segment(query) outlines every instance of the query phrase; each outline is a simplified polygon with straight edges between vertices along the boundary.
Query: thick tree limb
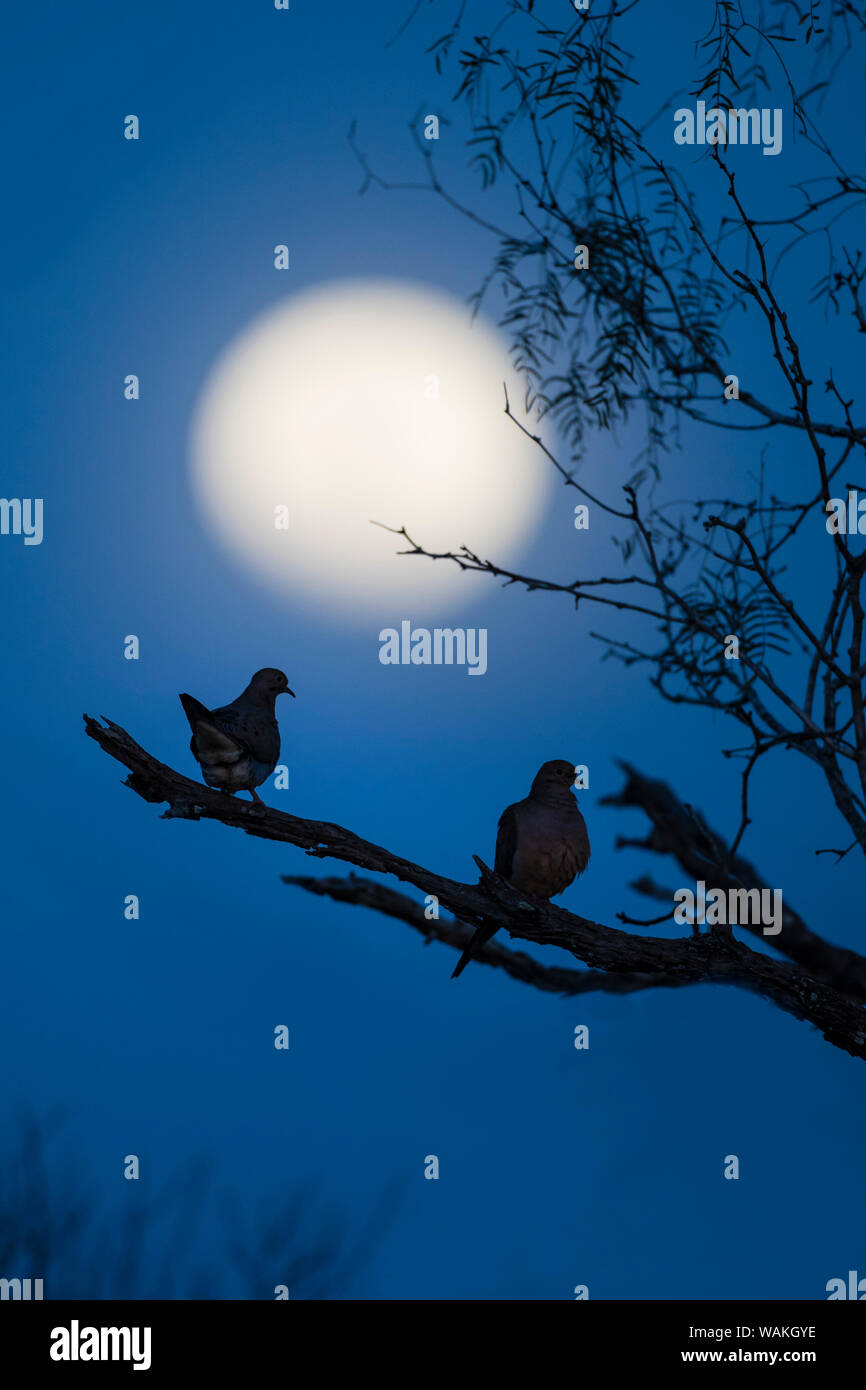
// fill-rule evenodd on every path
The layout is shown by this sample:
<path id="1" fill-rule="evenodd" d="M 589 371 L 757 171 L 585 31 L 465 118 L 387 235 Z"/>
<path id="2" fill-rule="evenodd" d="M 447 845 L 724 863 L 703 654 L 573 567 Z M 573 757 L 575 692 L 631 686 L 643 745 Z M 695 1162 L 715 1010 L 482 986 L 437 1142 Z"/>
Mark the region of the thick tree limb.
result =
<path id="1" fill-rule="evenodd" d="M 710 828 L 702 814 L 683 804 L 665 783 L 645 776 L 626 762 L 620 762 L 627 778 L 622 792 L 602 798 L 602 804 L 641 808 L 652 822 L 652 831 L 643 841 L 620 837 L 617 846 L 637 846 L 657 853 L 673 855 L 689 880 L 705 880 L 707 887 L 725 890 L 731 887 L 760 888 L 771 887 L 747 859 L 735 855 L 725 867 L 725 840 Z M 782 933 L 772 939 L 773 946 L 818 979 L 862 1002 L 866 1002 L 866 958 L 849 949 L 829 943 L 811 931 L 784 896 Z M 743 923 L 743 929 L 760 935 L 762 928 Z"/>
<path id="2" fill-rule="evenodd" d="M 682 983 L 732 983 L 772 1001 L 783 1010 L 816 1026 L 828 1041 L 855 1056 L 866 1058 L 866 1011 L 850 997 L 792 967 L 752 951 L 732 938 L 713 934 L 674 940 L 630 935 L 537 900 L 530 903 L 476 858 L 482 880 L 474 885 L 451 880 L 365 840 L 337 824 L 312 821 L 247 803 L 194 782 L 154 759 L 119 726 L 107 720 L 102 724 L 85 715 L 86 732 L 110 755 L 131 770 L 125 784 L 150 803 L 169 802 L 166 818 L 211 819 L 266 839 L 297 845 L 313 856 L 335 858 L 378 873 L 386 873 L 410 883 L 472 927 L 486 923 L 538 944 L 559 946 L 595 970 L 667 976 Z"/>
<path id="3" fill-rule="evenodd" d="M 569 996 L 592 992 L 626 994 L 649 988 L 680 986 L 691 982 L 672 976 L 584 969 L 580 970 L 542 965 L 527 954 L 509 949 L 495 939 L 480 947 L 472 962 L 500 968 L 510 977 L 548 992 Z M 475 933 L 472 928 L 454 919 L 427 920 L 422 904 L 407 895 L 391 889 L 373 880 L 351 874 L 346 877 L 317 877 L 282 875 L 282 882 L 340 902 L 363 906 L 405 922 L 423 935 L 427 943 L 434 940 L 453 947 L 461 955 Z"/>

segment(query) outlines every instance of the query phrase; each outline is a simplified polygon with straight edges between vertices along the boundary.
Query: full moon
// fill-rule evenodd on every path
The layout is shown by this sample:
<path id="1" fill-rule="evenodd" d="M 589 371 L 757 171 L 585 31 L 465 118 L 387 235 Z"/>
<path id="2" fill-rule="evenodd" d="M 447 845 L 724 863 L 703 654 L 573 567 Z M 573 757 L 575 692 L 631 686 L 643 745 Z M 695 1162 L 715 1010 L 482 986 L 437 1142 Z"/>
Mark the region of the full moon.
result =
<path id="1" fill-rule="evenodd" d="M 551 487 L 551 469 L 541 453 L 504 414 L 504 383 L 519 419 L 524 392 L 498 333 L 456 299 L 428 288 L 403 282 L 362 280 L 331 284 L 293 296 L 259 317 L 228 346 L 207 378 L 194 415 L 191 452 L 194 489 L 203 517 L 229 551 L 259 578 L 281 593 L 343 613 L 384 613 L 384 604 L 411 606 L 414 613 L 479 597 L 453 563 L 397 555 L 407 542 L 371 523 L 405 529 L 425 550 L 455 550 L 464 543 L 481 556 L 509 567 L 539 526 Z"/>

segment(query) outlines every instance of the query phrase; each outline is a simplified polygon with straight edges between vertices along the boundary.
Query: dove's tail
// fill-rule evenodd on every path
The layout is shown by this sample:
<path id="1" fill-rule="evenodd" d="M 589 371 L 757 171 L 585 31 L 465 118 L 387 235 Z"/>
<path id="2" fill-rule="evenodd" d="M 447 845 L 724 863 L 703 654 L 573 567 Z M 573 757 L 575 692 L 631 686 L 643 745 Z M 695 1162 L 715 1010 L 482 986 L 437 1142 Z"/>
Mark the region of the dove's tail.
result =
<path id="1" fill-rule="evenodd" d="M 191 728 L 194 734 L 199 721 L 211 719 L 210 712 L 198 700 L 186 693 L 181 693 L 179 697 Z"/>
<path id="2" fill-rule="evenodd" d="M 475 933 L 460 959 L 452 974 L 451 979 L 459 976 L 470 961 L 474 958 L 478 951 L 495 933 L 496 927 L 483 926 L 476 929 Z"/>
<path id="3" fill-rule="evenodd" d="M 205 779 L 211 785 L 208 774 L 214 774 L 215 767 L 223 769 L 237 763 L 244 755 L 244 751 L 239 743 L 215 723 L 213 714 L 197 700 L 187 694 L 180 694 L 180 699 L 192 731 L 190 748 L 205 772 Z"/>

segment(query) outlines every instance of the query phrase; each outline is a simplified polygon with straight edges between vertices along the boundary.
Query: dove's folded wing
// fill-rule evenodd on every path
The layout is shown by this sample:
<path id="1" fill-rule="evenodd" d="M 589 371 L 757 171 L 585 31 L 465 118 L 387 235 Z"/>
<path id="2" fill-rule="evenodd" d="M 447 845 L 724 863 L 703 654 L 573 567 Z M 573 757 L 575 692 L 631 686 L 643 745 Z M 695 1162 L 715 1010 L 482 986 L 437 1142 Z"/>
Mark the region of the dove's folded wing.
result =
<path id="1" fill-rule="evenodd" d="M 207 762 L 218 762 L 225 765 L 232 764 L 248 754 L 240 742 L 209 719 L 203 719 L 196 722 L 193 742 L 195 746 L 193 750 L 200 759 Z"/>
<path id="2" fill-rule="evenodd" d="M 499 819 L 494 864 L 494 871 L 506 879 L 510 879 L 517 845 L 518 833 L 517 804 L 507 807 Z"/>
<path id="3" fill-rule="evenodd" d="M 587 867 L 590 857 L 590 844 L 586 825 L 582 814 L 577 811 L 578 823 L 575 840 L 577 875 L 581 875 Z"/>
<path id="4" fill-rule="evenodd" d="M 280 741 L 277 723 L 275 717 L 264 715 L 259 710 L 252 711 L 232 705 L 213 711 L 210 718 L 217 727 L 236 741 L 251 758 L 264 765 L 273 765 L 279 757 Z"/>
<path id="5" fill-rule="evenodd" d="M 241 742 L 228 731 L 217 717 L 219 712 L 211 712 L 191 695 L 181 693 L 180 698 L 192 732 L 190 747 L 195 756 L 208 762 L 231 764 L 237 761 L 245 752 Z"/>

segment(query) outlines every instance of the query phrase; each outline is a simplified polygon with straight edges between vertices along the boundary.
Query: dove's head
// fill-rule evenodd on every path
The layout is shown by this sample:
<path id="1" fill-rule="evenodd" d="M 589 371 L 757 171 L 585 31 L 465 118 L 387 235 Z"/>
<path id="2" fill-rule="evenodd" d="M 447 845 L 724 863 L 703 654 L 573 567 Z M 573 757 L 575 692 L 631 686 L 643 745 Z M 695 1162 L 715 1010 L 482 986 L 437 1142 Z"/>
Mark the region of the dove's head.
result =
<path id="1" fill-rule="evenodd" d="M 551 795 L 557 798 L 561 798 L 563 794 L 568 792 L 576 780 L 576 768 L 574 764 L 564 760 L 552 760 L 544 764 L 537 773 L 532 785 L 532 795 L 547 797 Z"/>
<path id="2" fill-rule="evenodd" d="M 294 697 L 294 693 L 289 687 L 286 675 L 281 671 L 275 668 L 263 668 L 255 673 L 249 684 L 248 689 L 251 693 L 265 700 L 274 701 L 279 694 L 288 693 Z"/>

